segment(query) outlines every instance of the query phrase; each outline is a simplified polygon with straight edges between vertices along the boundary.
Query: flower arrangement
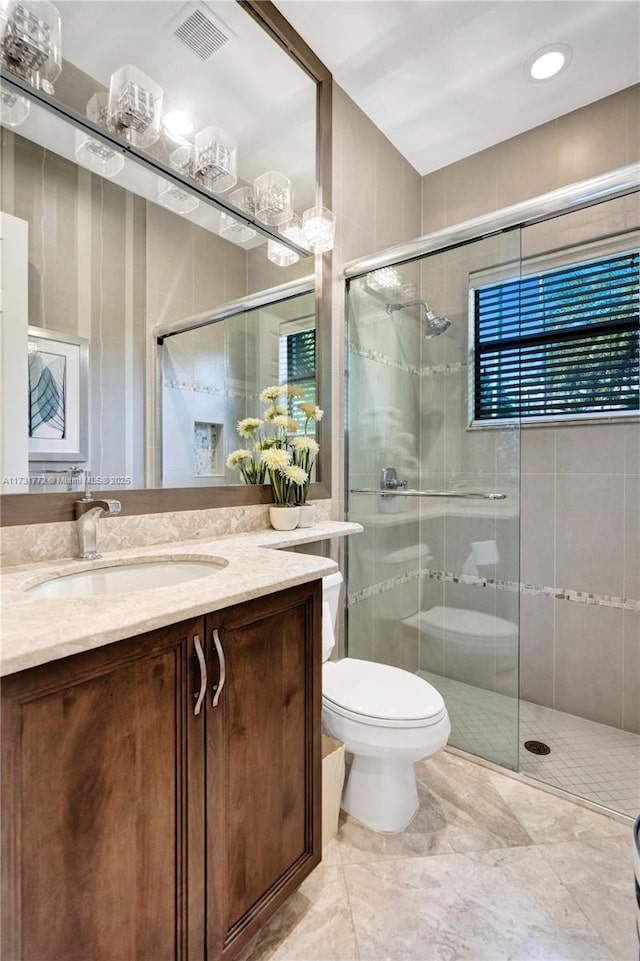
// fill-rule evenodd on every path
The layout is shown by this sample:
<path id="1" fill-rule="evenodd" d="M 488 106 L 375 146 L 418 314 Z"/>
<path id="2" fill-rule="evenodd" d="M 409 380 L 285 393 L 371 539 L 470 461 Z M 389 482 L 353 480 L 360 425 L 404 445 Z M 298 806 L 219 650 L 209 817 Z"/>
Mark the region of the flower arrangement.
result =
<path id="1" fill-rule="evenodd" d="M 226 462 L 228 467 L 239 469 L 244 484 L 260 484 L 265 482 L 267 475 L 271 484 L 275 503 L 285 505 L 301 505 L 306 503 L 312 468 L 319 450 L 317 442 L 307 435 L 309 421 L 320 421 L 324 412 L 313 403 L 300 402 L 297 406 L 304 416 L 303 434 L 296 418 L 289 416 L 286 406 L 280 402 L 282 398 L 299 398 L 304 396 L 304 390 L 293 385 L 283 384 L 265 388 L 260 395 L 260 400 L 268 405 L 262 418 L 245 418 L 237 423 L 238 434 L 250 442 L 250 447 L 236 450 L 230 453 Z M 269 434 L 267 429 L 272 427 L 273 433 Z"/>

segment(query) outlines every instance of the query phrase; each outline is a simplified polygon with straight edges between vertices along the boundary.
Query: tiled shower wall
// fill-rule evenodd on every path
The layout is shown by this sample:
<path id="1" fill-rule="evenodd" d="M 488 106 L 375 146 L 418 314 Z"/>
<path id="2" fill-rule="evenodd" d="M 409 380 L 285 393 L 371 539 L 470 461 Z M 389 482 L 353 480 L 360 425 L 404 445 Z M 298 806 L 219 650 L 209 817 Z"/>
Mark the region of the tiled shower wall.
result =
<path id="1" fill-rule="evenodd" d="M 640 422 L 548 426 L 522 428 L 522 521 L 521 580 L 526 587 L 521 596 L 521 695 L 528 700 L 640 733 Z M 422 233 L 427 233 L 637 161 L 640 151 L 640 87 L 635 86 L 424 177 Z M 561 245 L 575 245 L 605 234 L 638 228 L 638 200 L 619 205 L 607 225 L 606 218 L 593 230 L 593 216 L 570 219 Z M 541 246 L 529 246 L 523 238 L 523 256 Z"/>

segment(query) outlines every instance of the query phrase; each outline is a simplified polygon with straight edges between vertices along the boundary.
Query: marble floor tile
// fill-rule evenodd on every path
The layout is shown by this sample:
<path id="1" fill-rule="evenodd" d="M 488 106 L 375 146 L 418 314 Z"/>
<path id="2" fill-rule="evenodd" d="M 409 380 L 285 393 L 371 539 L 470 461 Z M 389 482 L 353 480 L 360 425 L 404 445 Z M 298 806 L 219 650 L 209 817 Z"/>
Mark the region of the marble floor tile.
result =
<path id="1" fill-rule="evenodd" d="M 318 866 L 238 956 L 237 961 L 355 961 L 359 958 L 343 870 L 340 865 L 323 865 Z"/>
<path id="2" fill-rule="evenodd" d="M 602 837 L 537 846 L 536 850 L 552 868 L 610 950 L 617 961 L 633 961 L 638 955 L 638 942 L 634 920 L 635 899 L 632 881 L 633 875 L 633 858 L 631 840 L 631 827 L 625 837 Z"/>
<path id="3" fill-rule="evenodd" d="M 444 823 L 440 834 L 454 851 L 460 852 L 527 845 L 531 844 L 531 837 L 517 816 L 496 787 L 500 780 L 504 780 L 504 776 L 447 752 L 441 753 L 416 765 L 416 777 L 421 789 L 421 804 L 428 808 L 436 806 Z"/>
<path id="4" fill-rule="evenodd" d="M 614 957 L 586 916 L 545 859 L 534 848 L 519 847 L 433 857 L 348 865 L 344 869 L 360 956 L 367 961 L 502 961 L 557 961 L 605 961 Z"/>
<path id="5" fill-rule="evenodd" d="M 406 831 L 396 834 L 385 834 L 373 832 L 355 819 L 341 812 L 339 829 L 337 838 L 342 864 L 399 858 L 420 857 L 445 853 L 453 853 L 453 849 L 446 836 L 449 827 L 446 814 L 438 798 L 418 783 L 420 810 Z"/>
<path id="6" fill-rule="evenodd" d="M 629 837 L 630 827 L 614 819 L 519 781 L 513 778 L 496 773 L 494 782 L 495 788 L 531 837 L 534 843 L 575 840 L 586 837 Z"/>

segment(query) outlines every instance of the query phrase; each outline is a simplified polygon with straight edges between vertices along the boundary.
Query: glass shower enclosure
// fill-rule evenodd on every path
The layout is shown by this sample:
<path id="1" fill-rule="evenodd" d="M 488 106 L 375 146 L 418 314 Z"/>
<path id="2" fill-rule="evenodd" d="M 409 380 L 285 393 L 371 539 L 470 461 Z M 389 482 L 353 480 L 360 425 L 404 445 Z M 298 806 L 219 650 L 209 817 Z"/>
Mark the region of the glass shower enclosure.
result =
<path id="1" fill-rule="evenodd" d="M 480 395 L 474 353 L 474 305 L 479 292 L 495 284 L 519 279 L 521 232 L 518 228 L 425 255 L 413 261 L 377 269 L 349 281 L 347 308 L 347 498 L 349 519 L 363 524 L 364 533 L 349 540 L 347 564 L 348 656 L 390 664 L 417 673 L 430 682 L 445 698 L 452 724 L 450 745 L 514 770 L 518 767 L 518 728 L 520 425 L 517 418 L 498 424 L 475 424 L 475 407 Z"/>

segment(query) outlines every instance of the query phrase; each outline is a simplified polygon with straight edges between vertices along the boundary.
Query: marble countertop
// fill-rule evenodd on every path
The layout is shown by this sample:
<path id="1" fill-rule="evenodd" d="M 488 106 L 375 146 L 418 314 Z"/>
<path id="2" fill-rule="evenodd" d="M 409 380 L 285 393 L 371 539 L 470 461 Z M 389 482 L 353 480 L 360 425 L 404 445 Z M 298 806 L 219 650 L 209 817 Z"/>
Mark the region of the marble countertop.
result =
<path id="1" fill-rule="evenodd" d="M 104 553 L 99 561 L 85 561 L 73 558 L 35 563 L 9 568 L 1 574 L 2 636 L 0 674 L 6 675 L 110 643 L 313 580 L 338 570 L 336 563 L 328 558 L 287 551 L 283 549 L 362 531 L 361 524 L 323 520 L 312 527 L 285 532 L 266 529 L 203 540 L 194 540 Z M 103 567 L 167 559 L 194 560 L 218 560 L 227 563 L 211 575 L 167 588 L 163 587 L 85 598 L 33 597 L 24 589 L 48 579 Z"/>

